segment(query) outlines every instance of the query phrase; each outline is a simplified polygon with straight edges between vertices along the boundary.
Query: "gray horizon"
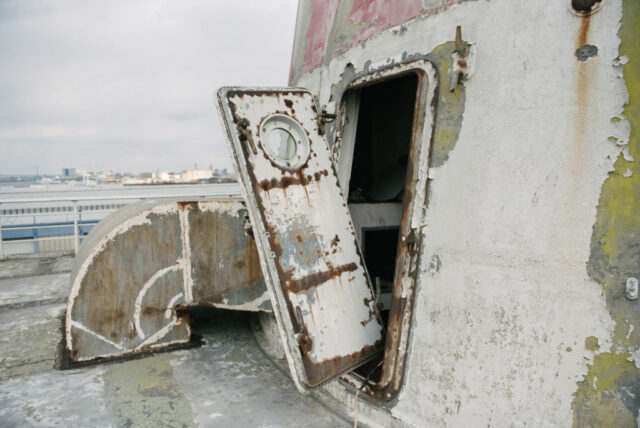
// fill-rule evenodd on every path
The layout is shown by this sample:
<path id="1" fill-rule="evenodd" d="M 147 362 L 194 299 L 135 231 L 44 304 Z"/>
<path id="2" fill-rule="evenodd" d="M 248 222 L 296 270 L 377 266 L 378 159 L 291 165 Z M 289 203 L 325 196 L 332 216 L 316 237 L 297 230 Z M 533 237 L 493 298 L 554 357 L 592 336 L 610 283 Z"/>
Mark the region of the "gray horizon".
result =
<path id="1" fill-rule="evenodd" d="M 220 126 L 214 100 L 215 91 L 221 86 L 287 86 L 297 7 L 296 0 L 282 0 L 266 2 L 193 0 L 186 2 L 116 0 L 109 2 L 67 0 L 62 2 L 5 0 L 0 2 L 0 79 L 0 175 L 36 174 L 60 174 L 61 168 L 93 169 L 114 172 L 175 171 L 191 168 L 197 163 L 199 168 L 231 168 L 224 135 Z"/>

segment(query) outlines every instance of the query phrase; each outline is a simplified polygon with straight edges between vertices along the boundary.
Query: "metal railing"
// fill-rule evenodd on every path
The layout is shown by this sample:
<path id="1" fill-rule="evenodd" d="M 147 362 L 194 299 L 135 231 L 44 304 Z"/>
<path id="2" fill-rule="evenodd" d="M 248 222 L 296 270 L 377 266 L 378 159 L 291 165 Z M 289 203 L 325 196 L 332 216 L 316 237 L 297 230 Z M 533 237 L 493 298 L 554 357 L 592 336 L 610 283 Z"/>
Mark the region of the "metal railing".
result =
<path id="1" fill-rule="evenodd" d="M 41 253 L 45 252 L 64 253 L 77 253 L 83 238 L 96 224 L 110 212 L 134 202 L 149 199 L 171 199 L 179 195 L 138 194 L 136 195 L 70 196 L 59 197 L 0 199 L 0 261 L 9 255 L 8 246 L 14 246 L 13 254 Z M 240 197 L 239 188 L 235 186 L 220 186 L 219 192 L 217 188 L 208 188 L 206 193 L 189 192 L 179 197 L 192 198 L 212 196 L 225 197 Z M 54 219 L 47 221 L 43 218 Z"/>

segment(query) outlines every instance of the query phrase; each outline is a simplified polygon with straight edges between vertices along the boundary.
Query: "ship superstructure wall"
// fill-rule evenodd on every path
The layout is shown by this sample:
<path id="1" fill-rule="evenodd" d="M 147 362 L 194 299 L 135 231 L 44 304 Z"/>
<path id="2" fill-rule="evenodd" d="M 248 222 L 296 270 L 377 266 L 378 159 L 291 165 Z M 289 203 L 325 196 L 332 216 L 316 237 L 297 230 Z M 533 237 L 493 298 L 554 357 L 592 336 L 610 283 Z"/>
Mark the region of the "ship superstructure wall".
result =
<path id="1" fill-rule="evenodd" d="M 419 0 L 406 2 L 302 0 L 299 7 L 290 83 L 317 93 L 319 104 L 330 113 L 338 112 L 343 94 L 354 80 L 385 68 L 419 59 L 431 62 L 440 75 L 429 84 L 438 85 L 434 130 L 429 160 L 429 182 L 412 321 L 403 387 L 395 399 L 370 411 L 387 413 L 398 423 L 422 426 L 496 425 L 501 426 L 636 426 L 640 404 L 640 304 L 626 288 L 640 277 L 640 4 L 634 0 L 605 0 L 594 5 L 594 13 L 579 13 L 568 0 L 537 2 L 522 0 L 463 1 Z M 474 50 L 474 66 L 465 81 L 452 80 L 456 29 L 460 25 L 463 40 Z M 337 125 L 329 124 L 327 135 L 334 144 Z"/>

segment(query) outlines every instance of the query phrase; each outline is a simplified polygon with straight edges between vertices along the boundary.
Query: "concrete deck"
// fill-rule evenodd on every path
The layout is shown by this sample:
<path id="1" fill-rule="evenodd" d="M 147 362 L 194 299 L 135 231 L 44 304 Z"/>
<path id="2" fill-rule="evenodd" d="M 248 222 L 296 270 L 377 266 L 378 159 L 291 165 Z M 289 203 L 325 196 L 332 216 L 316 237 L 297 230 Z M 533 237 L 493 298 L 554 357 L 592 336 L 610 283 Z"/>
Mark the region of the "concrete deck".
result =
<path id="1" fill-rule="evenodd" d="M 64 301 L 68 290 L 70 257 L 45 261 L 35 259 L 0 261 L 0 425 L 4 427 L 21 426 L 51 426 L 61 424 L 68 426 L 155 426 L 313 427 L 351 426 L 345 418 L 332 410 L 341 407 L 325 398 L 321 403 L 311 396 L 304 396 L 299 393 L 282 367 L 268 359 L 256 343 L 251 331 L 248 313 L 222 311 L 194 313 L 193 330 L 203 336 L 203 346 L 163 353 L 135 360 L 108 363 L 63 371 L 54 369 L 56 350 L 61 338 L 61 319 L 65 309 Z"/>

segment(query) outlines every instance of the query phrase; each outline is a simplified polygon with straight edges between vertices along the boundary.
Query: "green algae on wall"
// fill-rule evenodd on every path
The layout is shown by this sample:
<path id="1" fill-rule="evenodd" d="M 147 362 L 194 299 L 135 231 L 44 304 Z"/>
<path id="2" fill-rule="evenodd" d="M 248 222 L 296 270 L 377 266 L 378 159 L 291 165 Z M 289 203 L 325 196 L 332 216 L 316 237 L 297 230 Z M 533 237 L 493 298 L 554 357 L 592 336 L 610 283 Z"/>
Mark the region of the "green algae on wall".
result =
<path id="1" fill-rule="evenodd" d="M 594 361 L 584 379 L 578 383 L 578 387 L 573 404 L 574 416 L 574 426 L 581 427 L 635 427 L 637 413 L 633 411 L 634 402 L 637 400 L 632 392 L 637 386 L 640 381 L 640 374 L 634 363 L 629 360 L 631 356 L 627 353 L 603 353 L 595 356 Z"/>
<path id="2" fill-rule="evenodd" d="M 629 277 L 640 278 L 640 37 L 640 3 L 636 0 L 623 0 L 623 14 L 619 35 L 621 41 L 619 54 L 628 57 L 628 62 L 622 69 L 629 97 L 623 113 L 630 124 L 631 130 L 628 145 L 628 157 L 620 154 L 602 187 L 591 242 L 591 253 L 587 268 L 589 276 L 602 285 L 607 306 L 615 324 L 610 352 L 596 354 L 583 381 L 579 382 L 573 403 L 574 417 L 574 426 L 635 426 L 640 408 L 640 370 L 633 361 L 631 354 L 640 350 L 640 301 L 626 299 L 624 290 L 626 281 Z"/>
<path id="3" fill-rule="evenodd" d="M 598 342 L 598 338 L 593 336 L 590 336 L 585 339 L 585 349 L 596 352 L 600 347 Z"/>

